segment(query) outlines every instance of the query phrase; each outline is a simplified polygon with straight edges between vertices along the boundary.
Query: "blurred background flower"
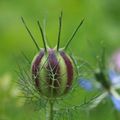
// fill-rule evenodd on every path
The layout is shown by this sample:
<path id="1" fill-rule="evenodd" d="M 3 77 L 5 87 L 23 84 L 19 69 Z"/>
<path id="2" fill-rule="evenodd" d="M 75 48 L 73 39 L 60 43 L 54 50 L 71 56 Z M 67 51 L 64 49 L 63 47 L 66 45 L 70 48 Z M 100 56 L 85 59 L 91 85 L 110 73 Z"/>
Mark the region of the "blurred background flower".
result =
<path id="1" fill-rule="evenodd" d="M 110 66 L 112 70 L 113 68 L 116 72 L 120 73 L 120 49 L 115 51 L 114 51 L 111 57 L 110 62 Z"/>

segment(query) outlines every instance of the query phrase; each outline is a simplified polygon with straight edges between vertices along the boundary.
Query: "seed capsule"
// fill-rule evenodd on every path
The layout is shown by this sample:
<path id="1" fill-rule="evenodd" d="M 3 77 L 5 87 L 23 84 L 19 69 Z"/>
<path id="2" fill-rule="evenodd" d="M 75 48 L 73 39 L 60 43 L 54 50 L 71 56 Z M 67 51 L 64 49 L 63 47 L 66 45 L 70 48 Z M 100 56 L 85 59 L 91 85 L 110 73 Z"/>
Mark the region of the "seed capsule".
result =
<path id="1" fill-rule="evenodd" d="M 35 57 L 32 64 L 32 74 L 34 81 L 35 79 L 35 84 L 36 88 L 40 91 L 40 93 L 48 97 L 53 97 L 62 95 L 66 93 L 67 93 L 70 88 L 72 84 L 72 82 L 74 78 L 74 67 L 73 60 L 63 51 L 62 50 L 58 52 L 54 49 L 49 49 L 46 54 L 44 50 L 41 50 Z"/>
<path id="2" fill-rule="evenodd" d="M 59 26 L 58 41 L 57 46 L 54 48 L 49 48 L 46 42 L 45 35 L 39 22 L 39 21 L 37 22 L 38 24 L 39 29 L 41 33 L 44 46 L 44 48 L 42 49 L 40 49 L 36 41 L 26 24 L 23 18 L 22 17 L 22 21 L 31 37 L 35 45 L 39 52 L 38 53 L 34 58 L 31 67 L 32 79 L 33 79 L 35 84 L 34 84 L 36 88 L 40 93 L 41 94 L 47 97 L 58 97 L 68 92 L 72 85 L 72 83 L 74 79 L 75 74 L 74 73 L 75 66 L 73 60 L 66 52 L 66 50 L 74 37 L 78 30 L 82 24 L 84 20 L 83 19 L 75 30 L 70 38 L 67 43 L 65 47 L 61 49 L 59 48 L 60 44 L 61 25 L 62 21 L 62 12 L 61 15 L 59 19 Z"/>

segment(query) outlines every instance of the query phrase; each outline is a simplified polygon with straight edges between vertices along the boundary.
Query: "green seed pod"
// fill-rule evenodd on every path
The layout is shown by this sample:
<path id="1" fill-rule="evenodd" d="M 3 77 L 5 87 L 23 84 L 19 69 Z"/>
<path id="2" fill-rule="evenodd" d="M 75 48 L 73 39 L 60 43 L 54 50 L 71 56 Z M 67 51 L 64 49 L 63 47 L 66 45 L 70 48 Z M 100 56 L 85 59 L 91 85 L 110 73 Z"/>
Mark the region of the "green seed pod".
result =
<path id="1" fill-rule="evenodd" d="M 42 36 L 44 47 L 45 48 L 40 49 L 37 43 L 32 35 L 30 31 L 26 25 L 22 17 L 22 20 L 23 22 L 32 39 L 36 46 L 39 52 L 37 54 L 34 58 L 32 62 L 31 68 L 32 76 L 33 81 L 36 88 L 39 92 L 42 95 L 50 98 L 59 97 L 62 95 L 66 94 L 68 92 L 72 85 L 72 83 L 74 79 L 75 73 L 74 74 L 75 68 L 75 67 L 73 59 L 66 53 L 66 49 L 67 49 L 70 43 L 74 37 L 76 33 L 82 24 L 83 22 L 83 20 L 82 20 L 77 28 L 74 32 L 71 37 L 68 41 L 65 47 L 60 49 L 59 47 L 60 41 L 61 28 L 62 18 L 62 13 L 59 19 L 59 30 L 57 47 L 53 48 L 49 48 L 46 42 L 44 34 L 41 26 L 38 20 L 38 25 Z"/>
<path id="2" fill-rule="evenodd" d="M 42 94 L 48 97 L 55 97 L 60 96 L 66 93 L 70 88 L 72 84 L 72 82 L 74 78 L 74 65 L 73 61 L 67 53 L 62 50 L 58 52 L 56 49 L 48 49 L 47 53 L 43 50 L 40 51 L 35 57 L 32 64 L 32 72 L 33 78 L 35 81 L 35 85 L 40 92 Z"/>

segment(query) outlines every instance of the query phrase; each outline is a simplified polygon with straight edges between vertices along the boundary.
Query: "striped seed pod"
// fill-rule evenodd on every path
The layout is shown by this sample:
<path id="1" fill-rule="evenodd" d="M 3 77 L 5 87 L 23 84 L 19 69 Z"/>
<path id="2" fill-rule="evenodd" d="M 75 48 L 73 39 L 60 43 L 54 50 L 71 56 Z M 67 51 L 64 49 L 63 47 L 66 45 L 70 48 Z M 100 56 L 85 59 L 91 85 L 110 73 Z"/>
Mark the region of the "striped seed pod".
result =
<path id="1" fill-rule="evenodd" d="M 83 19 L 80 23 L 78 27 L 77 27 L 68 41 L 65 47 L 60 49 L 59 47 L 60 41 L 61 28 L 62 18 L 62 12 L 61 15 L 59 19 L 59 26 L 58 41 L 57 46 L 54 48 L 49 48 L 46 42 L 45 35 L 39 22 L 38 20 L 38 26 L 41 33 L 44 46 L 44 48 L 40 49 L 38 45 L 30 31 L 27 26 L 23 18 L 22 19 L 23 22 L 27 30 L 36 46 L 39 52 L 37 54 L 34 58 L 32 62 L 31 69 L 32 74 L 32 78 L 34 81 L 36 89 L 40 92 L 40 94 L 45 96 L 48 97 L 58 97 L 67 93 L 71 87 L 74 79 L 75 73 L 74 74 L 75 67 L 73 59 L 66 53 L 66 51 L 70 43 L 79 29 L 83 22 Z"/>
<path id="2" fill-rule="evenodd" d="M 54 49 L 48 49 L 47 53 L 46 54 L 44 50 L 39 51 L 41 52 L 36 56 L 35 57 L 32 64 L 32 72 L 33 78 L 35 81 L 35 86 L 37 87 L 41 94 L 42 94 L 48 97 L 55 97 L 62 95 L 67 92 L 70 88 L 72 84 L 72 82 L 74 78 L 74 65 L 73 61 L 67 53 L 63 51 L 62 50 L 58 52 Z"/>

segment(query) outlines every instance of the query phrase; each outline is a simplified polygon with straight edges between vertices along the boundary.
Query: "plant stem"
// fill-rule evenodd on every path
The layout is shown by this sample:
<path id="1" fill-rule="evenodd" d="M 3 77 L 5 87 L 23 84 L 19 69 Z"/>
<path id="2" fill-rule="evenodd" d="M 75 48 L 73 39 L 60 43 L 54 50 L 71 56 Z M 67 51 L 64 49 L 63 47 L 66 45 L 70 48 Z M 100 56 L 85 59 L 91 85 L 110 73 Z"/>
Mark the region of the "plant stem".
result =
<path id="1" fill-rule="evenodd" d="M 53 102 L 52 100 L 49 100 L 48 105 L 46 109 L 46 120 L 54 120 L 53 105 L 54 107 Z"/>
<path id="2" fill-rule="evenodd" d="M 115 120 L 120 120 L 120 115 L 118 111 L 116 109 L 114 112 Z"/>

